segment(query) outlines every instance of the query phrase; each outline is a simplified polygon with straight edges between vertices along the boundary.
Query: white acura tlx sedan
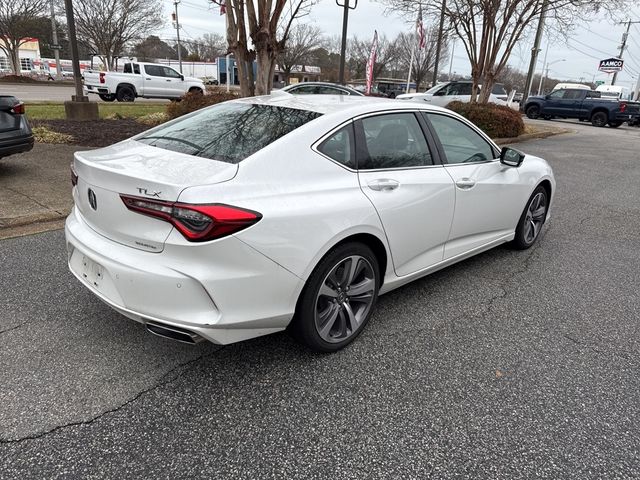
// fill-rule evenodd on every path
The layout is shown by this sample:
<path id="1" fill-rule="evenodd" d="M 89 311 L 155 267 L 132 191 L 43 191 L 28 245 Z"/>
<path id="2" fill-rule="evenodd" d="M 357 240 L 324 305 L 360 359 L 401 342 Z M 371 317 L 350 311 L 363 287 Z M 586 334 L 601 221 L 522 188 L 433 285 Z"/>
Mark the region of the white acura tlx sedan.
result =
<path id="1" fill-rule="evenodd" d="M 522 250 L 534 244 L 548 218 L 555 188 L 552 170 L 544 160 L 507 148 L 499 149 L 480 129 L 451 111 L 422 104 L 359 97 L 274 95 L 231 101 L 201 110 L 109 147 L 75 154 L 72 170 L 74 208 L 65 225 L 70 270 L 89 290 L 118 312 L 141 323 L 154 334 L 192 344 L 205 339 L 222 345 L 288 329 L 300 340 L 317 351 L 336 351 L 354 340 L 372 316 L 378 296 L 439 269 L 506 242 Z"/>

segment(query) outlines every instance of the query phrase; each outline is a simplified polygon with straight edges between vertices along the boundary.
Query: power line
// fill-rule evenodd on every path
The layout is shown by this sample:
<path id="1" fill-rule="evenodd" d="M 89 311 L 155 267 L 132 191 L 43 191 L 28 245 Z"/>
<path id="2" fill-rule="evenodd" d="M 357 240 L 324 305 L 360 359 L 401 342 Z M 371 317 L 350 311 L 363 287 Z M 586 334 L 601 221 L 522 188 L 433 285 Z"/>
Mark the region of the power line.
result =
<path id="1" fill-rule="evenodd" d="M 605 55 L 611 55 L 611 53 L 609 52 L 605 52 L 601 50 L 599 50 L 574 38 L 571 40 L 574 41 L 583 46 L 589 49 L 602 54 Z"/>
<path id="2" fill-rule="evenodd" d="M 601 60 L 601 58 L 600 57 L 596 57 L 581 50 L 567 42 L 567 46 L 572 49 L 586 56 L 596 60 Z"/>

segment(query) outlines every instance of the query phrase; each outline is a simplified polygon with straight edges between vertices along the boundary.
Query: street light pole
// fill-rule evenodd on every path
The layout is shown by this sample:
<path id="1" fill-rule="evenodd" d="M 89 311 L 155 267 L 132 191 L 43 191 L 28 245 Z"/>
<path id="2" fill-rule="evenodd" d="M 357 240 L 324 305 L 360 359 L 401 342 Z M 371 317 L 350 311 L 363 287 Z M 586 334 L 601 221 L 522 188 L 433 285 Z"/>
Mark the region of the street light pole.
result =
<path id="1" fill-rule="evenodd" d="M 345 72 L 346 39 L 347 41 L 348 14 L 350 9 L 356 9 L 358 0 L 356 0 L 353 6 L 350 5 L 349 0 L 343 0 L 344 3 L 340 4 L 339 0 L 335 0 L 337 5 L 343 8 L 343 23 L 342 27 L 341 48 L 339 70 L 339 83 L 343 85 L 346 83 L 344 78 Z"/>
<path id="2" fill-rule="evenodd" d="M 534 45 L 531 51 L 531 58 L 525 86 L 525 90 L 523 93 L 523 97 L 520 103 L 524 107 L 526 100 L 530 93 L 532 87 L 534 74 L 538 58 L 546 14 L 548 7 L 549 0 L 544 0 L 542 6 L 536 34 L 535 38 Z"/>
<path id="3" fill-rule="evenodd" d="M 179 0 L 174 1 L 175 13 L 175 19 L 177 39 L 178 58 L 179 64 L 179 68 L 181 74 L 183 72 L 182 67 L 182 63 L 181 46 L 179 30 L 180 29 L 178 15 L 178 8 Z"/>
<path id="4" fill-rule="evenodd" d="M 566 61 L 566 59 L 563 59 L 552 62 L 546 62 L 546 54 L 545 57 L 545 65 L 541 74 L 541 77 L 539 86 L 538 91 L 538 95 L 542 95 L 542 89 L 544 81 L 548 78 L 549 71 L 549 67 L 554 64 L 559 62 Z"/>
<path id="5" fill-rule="evenodd" d="M 442 0 L 440 16 L 439 30 L 438 37 L 436 44 L 436 49 L 434 62 L 432 87 L 437 84 L 437 78 L 440 59 L 441 53 L 442 43 L 444 32 L 444 28 L 446 9 L 446 0 Z"/>
<path id="6" fill-rule="evenodd" d="M 51 0 L 50 4 L 51 12 L 52 34 L 52 39 L 54 52 L 54 56 L 56 64 L 56 75 L 55 79 L 58 81 L 62 79 L 62 70 L 60 62 L 59 46 L 58 41 L 56 20 L 55 17 L 54 0 Z"/>

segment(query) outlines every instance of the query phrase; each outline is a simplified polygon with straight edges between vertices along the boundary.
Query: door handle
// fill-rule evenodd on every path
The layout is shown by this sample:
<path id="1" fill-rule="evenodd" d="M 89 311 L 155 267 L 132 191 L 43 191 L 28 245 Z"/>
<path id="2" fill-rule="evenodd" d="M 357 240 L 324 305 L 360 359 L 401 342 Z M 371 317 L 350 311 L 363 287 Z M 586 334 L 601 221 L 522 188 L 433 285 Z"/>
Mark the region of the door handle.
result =
<path id="1" fill-rule="evenodd" d="M 457 187 L 461 189 L 466 190 L 471 189 L 474 185 L 475 187 L 475 180 L 468 178 L 463 178 L 455 182 L 457 186 Z"/>
<path id="2" fill-rule="evenodd" d="M 378 179 L 368 183 L 369 188 L 375 191 L 390 191 L 395 189 L 399 187 L 399 182 L 395 180 L 391 179 Z"/>
<path id="3" fill-rule="evenodd" d="M 171 82 L 171 79 L 166 79 L 166 82 Z"/>
<path id="4" fill-rule="evenodd" d="M 146 77 L 145 80 L 151 80 L 151 78 Z"/>

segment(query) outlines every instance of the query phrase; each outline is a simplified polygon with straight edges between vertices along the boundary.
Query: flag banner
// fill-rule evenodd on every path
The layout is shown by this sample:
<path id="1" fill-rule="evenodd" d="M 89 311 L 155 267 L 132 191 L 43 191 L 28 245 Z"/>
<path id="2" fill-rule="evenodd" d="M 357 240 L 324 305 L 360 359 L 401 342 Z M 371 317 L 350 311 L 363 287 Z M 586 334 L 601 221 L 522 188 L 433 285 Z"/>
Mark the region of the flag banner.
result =
<path id="1" fill-rule="evenodd" d="M 376 59 L 377 55 L 378 41 L 378 36 L 377 31 L 374 31 L 374 36 L 371 49 L 370 56 L 367 63 L 366 70 L 366 95 L 370 95 L 373 82 L 373 73 Z"/>
<path id="2" fill-rule="evenodd" d="M 226 0 L 222 0 L 219 5 L 220 5 L 220 15 L 225 15 L 226 13 Z"/>
<path id="3" fill-rule="evenodd" d="M 423 23 L 422 10 L 420 4 L 418 15 L 416 22 L 416 31 L 418 38 L 418 49 L 424 49 L 426 45 L 426 40 L 424 27 Z"/>

